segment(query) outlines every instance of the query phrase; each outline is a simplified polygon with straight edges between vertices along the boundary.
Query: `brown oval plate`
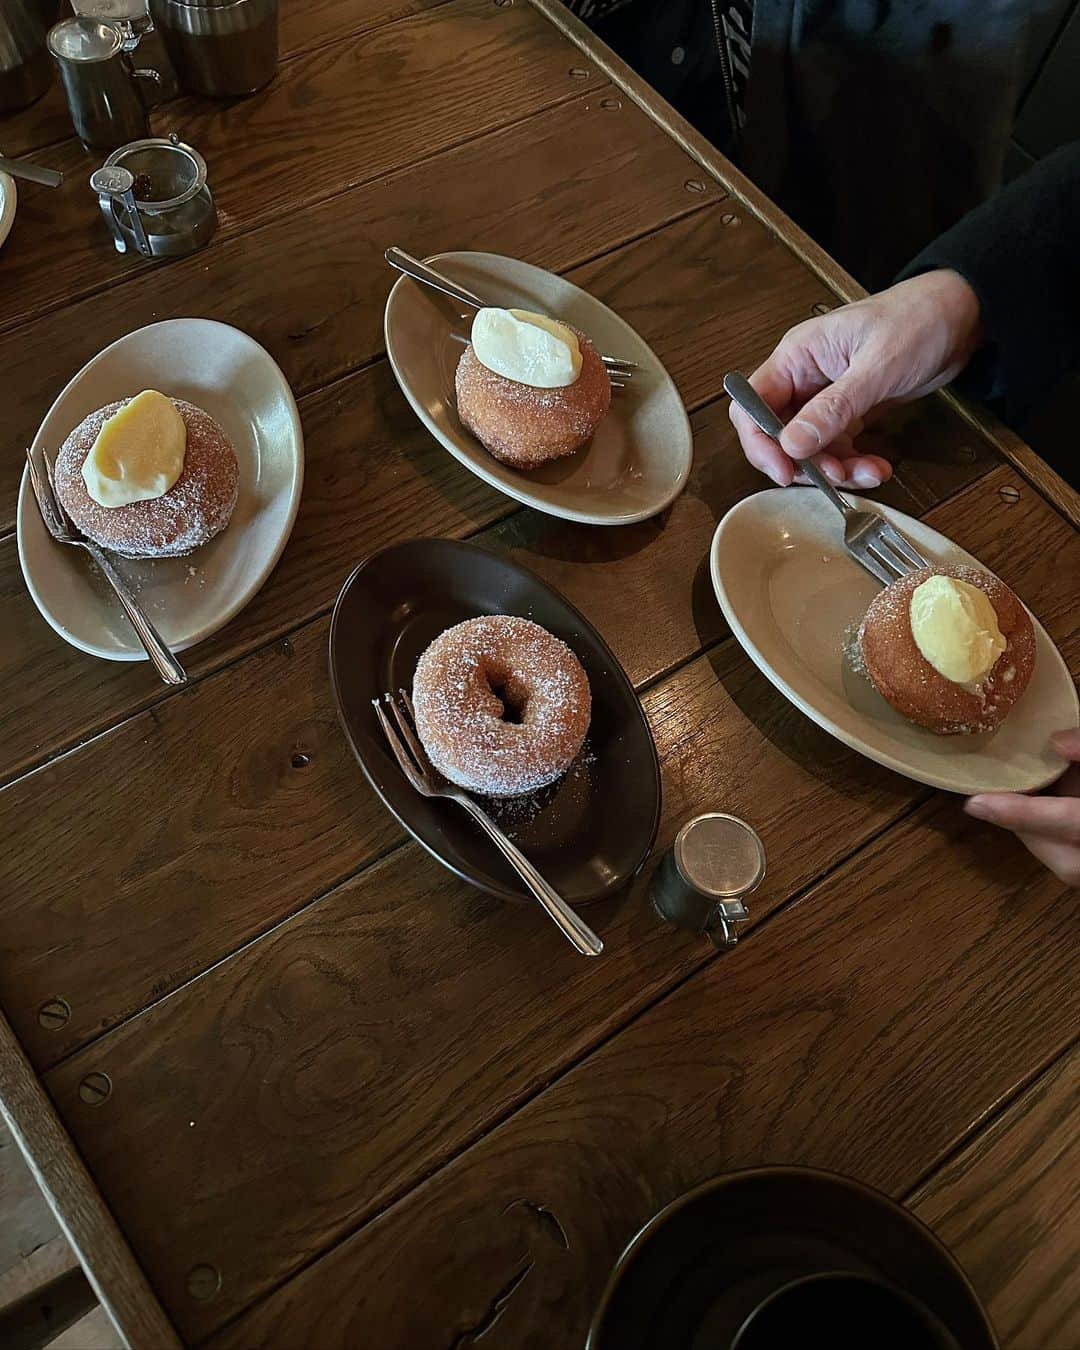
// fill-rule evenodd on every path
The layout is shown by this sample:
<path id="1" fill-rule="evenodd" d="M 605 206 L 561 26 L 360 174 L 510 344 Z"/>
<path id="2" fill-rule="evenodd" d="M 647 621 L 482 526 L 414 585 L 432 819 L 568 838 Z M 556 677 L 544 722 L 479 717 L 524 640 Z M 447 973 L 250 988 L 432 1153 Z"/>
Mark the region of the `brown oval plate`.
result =
<path id="1" fill-rule="evenodd" d="M 423 539 L 390 546 L 368 557 L 353 571 L 337 599 L 330 630 L 330 674 L 339 717 L 360 766 L 385 805 L 411 835 L 456 875 L 504 899 L 527 899 L 525 888 L 462 809 L 451 801 L 423 799 L 409 786 L 384 740 L 371 701 L 387 691 L 410 689 L 419 655 L 442 631 L 462 620 L 502 612 L 531 619 L 566 642 L 584 665 L 592 691 L 592 720 L 585 750 L 563 779 L 539 799 L 497 805 L 492 814 L 566 900 L 574 905 L 615 893 L 643 867 L 655 840 L 661 806 L 659 765 L 651 731 L 633 687 L 604 640 L 575 608 L 527 569 L 474 545 L 444 539 Z"/>
<path id="2" fill-rule="evenodd" d="M 792 1280 L 822 1272 L 843 1271 L 884 1281 L 922 1302 L 965 1350 L 996 1350 L 1000 1343 L 966 1275 L 946 1248 L 918 1218 L 886 1195 L 854 1179 L 818 1169 L 778 1166 L 744 1170 L 713 1179 L 671 1202 L 642 1228 L 615 1264 L 587 1337 L 586 1350 L 702 1350 L 729 1346 L 752 1312 L 775 1291 Z M 829 1337 L 808 1329 L 805 1344 L 828 1344 Z"/>

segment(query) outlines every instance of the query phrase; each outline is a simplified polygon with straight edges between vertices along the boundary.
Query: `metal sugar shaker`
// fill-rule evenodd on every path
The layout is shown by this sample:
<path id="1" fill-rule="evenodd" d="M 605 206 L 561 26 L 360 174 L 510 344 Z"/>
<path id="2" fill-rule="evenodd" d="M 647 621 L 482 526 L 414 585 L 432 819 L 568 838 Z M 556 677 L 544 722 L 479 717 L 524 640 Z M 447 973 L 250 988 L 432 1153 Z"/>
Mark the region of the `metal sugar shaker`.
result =
<path id="1" fill-rule="evenodd" d="M 743 899 L 755 890 L 764 878 L 766 865 L 765 850 L 759 835 L 747 823 L 728 813 L 711 812 L 693 818 L 680 829 L 672 847 L 655 871 L 650 886 L 650 899 L 658 914 L 670 923 L 704 935 L 718 947 L 734 946 L 738 936 L 737 925 L 750 917 Z"/>
<path id="2" fill-rule="evenodd" d="M 118 252 L 136 251 L 145 256 L 180 256 L 194 252 L 206 244 L 215 232 L 217 216 L 207 178 L 206 162 L 196 149 L 181 142 L 174 132 L 169 138 L 148 138 L 135 141 L 113 152 L 89 179 Z"/>

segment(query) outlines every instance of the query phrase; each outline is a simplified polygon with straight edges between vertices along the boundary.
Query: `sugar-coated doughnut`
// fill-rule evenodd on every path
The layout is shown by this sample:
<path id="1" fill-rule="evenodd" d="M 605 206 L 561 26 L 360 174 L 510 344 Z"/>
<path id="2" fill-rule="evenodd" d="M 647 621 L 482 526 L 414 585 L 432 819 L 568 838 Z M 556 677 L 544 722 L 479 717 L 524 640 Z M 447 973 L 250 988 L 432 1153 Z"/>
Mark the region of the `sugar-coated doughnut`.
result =
<path id="1" fill-rule="evenodd" d="M 58 496 L 79 531 L 105 548 L 129 557 L 156 558 L 186 555 L 218 534 L 228 523 L 236 505 L 239 476 L 238 463 L 233 445 L 219 424 L 202 409 L 179 398 L 172 401 L 184 420 L 187 435 L 183 469 L 177 481 L 163 496 L 115 507 L 102 506 L 90 496 L 81 469 L 105 421 L 128 402 L 126 398 L 109 404 L 86 417 L 69 435 L 59 449 L 54 468 Z"/>
<path id="2" fill-rule="evenodd" d="M 524 470 L 576 452 L 591 439 L 611 402 L 611 382 L 599 352 L 584 334 L 572 328 L 581 348 L 582 364 L 580 374 L 572 384 L 563 387 L 541 388 L 511 380 L 483 365 L 470 342 L 460 358 L 456 373 L 457 410 L 463 424 L 497 460 Z"/>
<path id="3" fill-rule="evenodd" d="M 1033 627 L 1025 607 L 1008 586 L 990 573 L 963 565 L 927 567 L 916 571 L 884 588 L 872 601 L 860 626 L 858 640 L 862 663 L 876 689 L 902 716 L 941 735 L 972 734 L 997 729 L 1026 688 L 1035 664 L 1035 639 Z M 976 684 L 960 684 L 946 678 L 923 656 L 912 632 L 910 613 L 912 593 L 934 574 L 951 577 L 981 589 L 992 604 L 1006 647 L 984 678 Z"/>
<path id="4" fill-rule="evenodd" d="M 470 619 L 447 630 L 428 647 L 417 664 L 412 695 L 418 735 L 434 767 L 455 785 L 492 797 L 520 796 L 547 786 L 566 772 L 581 748 L 590 723 L 591 699 L 588 679 L 578 659 L 566 644 L 532 621 L 512 616 L 494 615 Z"/>

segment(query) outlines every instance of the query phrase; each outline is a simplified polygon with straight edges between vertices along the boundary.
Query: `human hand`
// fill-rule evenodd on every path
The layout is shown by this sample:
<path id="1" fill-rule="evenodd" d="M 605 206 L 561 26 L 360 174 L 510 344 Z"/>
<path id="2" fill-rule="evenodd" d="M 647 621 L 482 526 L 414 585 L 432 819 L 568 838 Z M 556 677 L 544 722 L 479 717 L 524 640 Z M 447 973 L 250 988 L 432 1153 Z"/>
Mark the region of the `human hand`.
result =
<path id="1" fill-rule="evenodd" d="M 860 453 L 853 442 L 868 414 L 888 403 L 915 399 L 951 381 L 963 368 L 981 343 L 978 298 L 959 273 L 942 269 L 903 281 L 880 293 L 797 325 L 786 334 L 769 358 L 752 375 L 749 382 L 787 424 L 779 445 L 760 431 L 742 410 L 732 403 L 729 412 L 748 460 L 782 487 L 804 479 L 797 462 L 812 457 L 833 484 L 850 488 L 875 488 L 892 474 L 890 463 L 879 455 Z"/>
<path id="2" fill-rule="evenodd" d="M 970 798 L 964 806 L 969 815 L 1015 832 L 1028 849 L 1067 885 L 1080 888 L 1080 729 L 1056 733 L 1051 739 L 1054 748 L 1070 762 L 1069 767 L 1045 795 L 1032 796 L 1009 793 L 985 793 Z"/>

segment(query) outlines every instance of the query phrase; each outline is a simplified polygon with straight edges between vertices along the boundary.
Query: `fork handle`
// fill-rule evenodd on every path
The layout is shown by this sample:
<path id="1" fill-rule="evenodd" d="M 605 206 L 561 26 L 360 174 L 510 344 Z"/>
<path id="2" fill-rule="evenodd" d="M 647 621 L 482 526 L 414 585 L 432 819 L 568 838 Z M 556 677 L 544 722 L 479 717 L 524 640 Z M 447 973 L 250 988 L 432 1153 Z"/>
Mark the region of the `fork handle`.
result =
<path id="1" fill-rule="evenodd" d="M 730 372 L 724 376 L 723 387 L 735 403 L 745 412 L 764 434 L 778 442 L 785 424 L 757 392 L 746 378 L 740 372 Z M 800 462 L 800 466 L 812 483 L 824 493 L 845 517 L 852 509 L 814 462 L 809 459 Z"/>
<path id="2" fill-rule="evenodd" d="M 463 794 L 459 799 L 517 873 L 529 890 L 568 939 L 583 956 L 598 956 L 603 950 L 603 942 L 550 885 L 526 857 L 472 799 Z"/>
<path id="3" fill-rule="evenodd" d="M 442 274 L 397 247 L 390 247 L 384 252 L 385 260 L 398 270 L 418 281 L 442 292 L 466 305 L 477 310 L 485 308 L 485 302 L 466 289 L 458 285 Z"/>
<path id="4" fill-rule="evenodd" d="M 157 672 L 163 681 L 170 685 L 180 685 L 187 682 L 186 672 L 169 649 L 124 580 L 104 551 L 94 543 L 87 543 L 85 547 L 108 582 L 125 612 Z"/>

